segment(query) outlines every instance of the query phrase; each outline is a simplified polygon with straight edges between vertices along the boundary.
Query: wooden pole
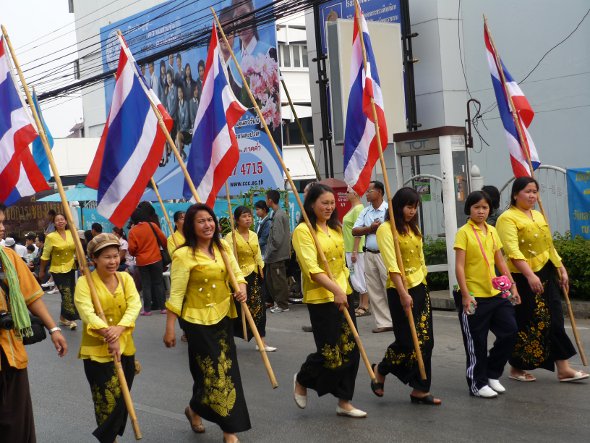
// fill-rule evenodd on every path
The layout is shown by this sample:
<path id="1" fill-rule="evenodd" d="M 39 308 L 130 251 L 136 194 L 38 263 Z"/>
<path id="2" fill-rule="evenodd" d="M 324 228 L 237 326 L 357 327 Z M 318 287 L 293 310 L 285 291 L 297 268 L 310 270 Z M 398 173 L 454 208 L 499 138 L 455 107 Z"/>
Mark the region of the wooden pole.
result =
<path id="1" fill-rule="evenodd" d="M 198 194 L 193 182 L 181 156 L 165 124 L 161 113 L 148 94 L 147 96 L 151 106 L 158 120 L 158 123 L 165 136 L 168 143 L 171 148 L 187 182 L 193 196 L 197 202 L 202 201 L 198 198 Z M 128 49 L 122 37 L 121 31 L 117 30 L 121 46 L 129 56 Z"/>
<path id="2" fill-rule="evenodd" d="M 228 206 L 228 217 L 230 221 L 230 225 L 232 237 L 233 251 L 235 259 L 238 260 L 237 240 L 236 236 L 234 219 L 232 211 L 230 192 L 228 183 L 226 180 L 225 184 L 226 194 L 226 198 Z M 241 314 L 243 333 L 243 339 L 248 342 L 247 331 L 247 323 L 245 310 L 241 308 Z"/>
<path id="3" fill-rule="evenodd" d="M 394 242 L 396 259 L 400 272 L 404 288 L 407 292 L 407 282 L 403 260 L 399 243 L 399 237 L 396 227 L 392 204 L 392 198 L 383 151 L 379 129 L 379 125 L 375 103 L 373 97 L 371 97 L 371 106 L 375 129 L 380 162 L 383 174 L 387 198 L 389 220 Z M 406 312 L 418 365 L 420 375 L 423 380 L 427 379 L 425 368 L 413 316 L 411 307 Z M 360 7 L 357 0 L 355 0 L 357 22 L 362 50 L 364 68 L 367 73 L 367 59 L 362 27 L 360 17 Z"/>
<path id="4" fill-rule="evenodd" d="M 304 132 L 296 111 L 293 104 L 287 87 L 282 75 L 280 75 L 280 80 L 286 95 L 289 104 L 295 120 L 297 124 L 303 142 L 306 148 L 309 157 L 315 172 L 317 180 L 320 181 L 321 179 L 319 169 L 312 154 L 309 144 Z"/>
<path id="5" fill-rule="evenodd" d="M 93 280 L 85 259 L 85 254 L 73 220 L 72 215 L 56 164 L 51 151 L 44 128 L 34 106 L 30 92 L 4 25 L 1 25 L 1 30 L 6 42 L 13 60 L 28 101 L 36 126 L 47 156 L 62 201 L 62 205 L 67 222 L 74 241 L 80 269 L 86 278 L 90 291 L 92 300 L 96 314 L 106 323 L 108 324 L 94 285 Z M 113 362 L 116 369 L 122 394 L 131 420 L 136 439 L 140 440 L 142 436 L 141 432 L 123 369 L 120 361 L 113 356 Z"/>
<path id="6" fill-rule="evenodd" d="M 154 179 L 152 177 L 151 179 L 151 183 L 155 193 L 157 197 L 165 218 L 171 234 L 175 247 L 178 248 L 179 244 L 178 246 L 175 236 L 174 238 L 174 228 L 166 210 L 165 206 L 161 197 L 157 186 Z"/>
<path id="7" fill-rule="evenodd" d="M 250 89 L 233 51 L 222 28 L 216 13 L 212 6 L 211 10 L 219 30 L 225 43 L 230 50 L 231 55 L 242 79 L 243 84 L 264 129 L 269 138 L 269 140 L 293 191 L 305 222 L 312 236 L 321 261 L 324 269 L 329 278 L 333 280 L 333 276 L 330 270 L 328 262 L 322 249 L 315 232 L 304 209 L 304 207 L 288 169 L 285 164 L 272 135 Z M 363 345 L 353 321 L 347 309 L 343 309 L 342 311 L 347 322 L 353 334 L 361 356 L 369 374 L 371 380 L 376 381 L 375 376 Z"/>
<path id="8" fill-rule="evenodd" d="M 484 14 L 484 23 L 487 30 L 490 42 L 494 53 L 496 66 L 500 76 L 504 93 L 509 103 L 510 109 L 520 142 L 521 149 L 526 157 L 529 168 L 530 176 L 534 179 L 534 173 L 528 143 L 522 127 L 520 117 L 517 112 L 511 96 L 507 89 L 505 76 L 502 65 L 497 52 L 488 24 L 486 16 Z M 583 365 L 588 366 L 586 355 L 577 329 L 575 318 L 569 295 L 569 289 L 565 288 L 563 293 L 574 337 Z M 549 222 L 544 209 L 539 192 L 538 197 L 539 208 L 549 227 Z"/>

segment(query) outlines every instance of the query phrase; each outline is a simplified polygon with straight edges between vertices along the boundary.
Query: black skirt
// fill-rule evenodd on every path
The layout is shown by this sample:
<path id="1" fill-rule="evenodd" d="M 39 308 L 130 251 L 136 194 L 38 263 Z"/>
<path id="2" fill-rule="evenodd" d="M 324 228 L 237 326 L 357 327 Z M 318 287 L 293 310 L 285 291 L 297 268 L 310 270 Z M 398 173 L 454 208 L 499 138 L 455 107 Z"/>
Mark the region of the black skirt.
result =
<path id="1" fill-rule="evenodd" d="M 339 399 L 351 401 L 353 397 L 355 385 L 359 364 L 359 351 L 350 328 L 343 314 L 333 302 L 318 304 L 307 304 L 317 350 L 309 355 L 301 367 L 297 376 L 298 383 L 307 388 L 315 390 L 319 396 L 329 393 Z M 356 322 L 351 297 L 349 297 L 349 313 L 356 327 Z"/>
<path id="2" fill-rule="evenodd" d="M 409 384 L 413 388 L 425 392 L 430 391 L 431 379 L 431 357 L 434 344 L 430 298 L 427 288 L 423 283 L 408 291 L 413 300 L 412 314 L 425 368 L 427 379 L 422 380 L 420 375 L 415 351 L 408 320 L 401 304 L 398 292 L 393 288 L 387 289 L 388 302 L 392 319 L 395 341 L 388 346 L 383 359 L 379 364 L 377 369 L 381 375 L 393 374 L 405 384 Z"/>
<path id="3" fill-rule="evenodd" d="M 263 299 L 262 280 L 257 272 L 253 272 L 246 277 L 247 287 L 247 301 L 246 303 L 248 307 L 261 337 L 265 337 L 266 315 L 266 311 Z M 237 309 L 238 317 L 233 320 L 234 324 L 234 336 L 244 338 L 241 311 L 241 304 L 237 302 L 235 304 Z M 253 335 L 248 324 L 247 329 L 247 341 L 251 340 Z"/>
<path id="4" fill-rule="evenodd" d="M 98 427 L 93 431 L 93 435 L 102 443 L 112 443 L 118 435 L 122 436 L 126 425 L 128 413 L 120 387 L 116 369 L 113 362 L 101 363 L 84 358 L 84 368 L 87 379 L 90 385 L 95 411 L 95 416 Z M 135 356 L 121 356 L 121 362 L 127 383 L 130 390 L 135 376 Z"/>
<path id="5" fill-rule="evenodd" d="M 556 360 L 566 360 L 575 355 L 576 351 L 564 328 L 564 319 L 561 301 L 561 291 L 555 266 L 549 261 L 541 270 L 535 273 L 540 279 L 543 284 L 544 292 L 536 295 L 531 289 L 525 276 L 519 272 L 512 274 L 522 301 L 520 305 L 515 305 L 515 311 L 518 328 L 517 341 L 509 362 L 513 367 L 523 370 L 532 370 L 538 368 L 554 371 L 554 364 Z"/>
<path id="6" fill-rule="evenodd" d="M 62 299 L 60 315 L 65 319 L 71 321 L 80 319 L 74 303 L 75 279 L 75 270 L 72 270 L 66 273 L 51 273 L 54 281 L 61 295 L 61 299 Z"/>
<path id="7" fill-rule="evenodd" d="M 189 366 L 194 381 L 192 397 L 189 404 L 192 410 L 204 419 L 218 424 L 223 431 L 229 433 L 243 432 L 251 428 L 249 416 L 242 387 L 233 334 L 233 320 L 227 317 L 214 325 L 200 325 L 184 321 L 183 325 L 188 341 Z"/>

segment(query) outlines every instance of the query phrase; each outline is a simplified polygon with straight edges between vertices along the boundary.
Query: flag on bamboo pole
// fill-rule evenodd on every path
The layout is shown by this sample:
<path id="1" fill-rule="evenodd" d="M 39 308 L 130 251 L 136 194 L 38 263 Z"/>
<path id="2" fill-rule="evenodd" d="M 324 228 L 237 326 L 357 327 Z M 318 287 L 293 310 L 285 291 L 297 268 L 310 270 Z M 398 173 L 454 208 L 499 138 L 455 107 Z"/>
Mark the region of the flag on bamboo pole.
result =
<path id="1" fill-rule="evenodd" d="M 40 135 L 33 142 L 33 157 L 45 180 L 49 180 L 51 177 L 48 157 L 47 157 Z M 37 98 L 34 88 L 32 98 L 37 114 L 42 125 L 50 148 L 53 148 L 54 142 L 53 138 L 44 120 Z"/>
<path id="2" fill-rule="evenodd" d="M 22 151 L 19 161 L 19 177 L 16 185 L 11 191 L 4 203 L 8 206 L 12 205 L 18 202 L 21 198 L 34 195 L 39 192 L 51 189 L 49 185 L 40 170 L 33 156 L 28 148 Z"/>
<path id="3" fill-rule="evenodd" d="M 513 171 L 515 177 L 531 176 L 527 159 L 526 150 L 528 151 L 534 171 L 540 166 L 539 156 L 533 141 L 527 129 L 533 120 L 534 112 L 530 104 L 518 84 L 510 74 L 494 49 L 488 27 L 484 22 L 484 37 L 487 54 L 488 63 L 500 115 L 504 128 Z M 511 96 L 525 140 L 520 140 L 518 132 L 506 92 Z M 506 82 L 503 86 L 498 61 L 501 65 Z"/>
<path id="4" fill-rule="evenodd" d="M 356 7 L 353 34 L 353 42 L 351 58 L 350 88 L 346 121 L 344 147 L 344 178 L 347 184 L 362 196 L 368 188 L 374 166 L 379 157 L 371 100 L 372 97 L 375 104 L 382 148 L 385 151 L 387 144 L 387 130 L 384 112 L 384 106 L 377 67 L 366 21 L 360 7 Z M 362 48 L 357 14 L 360 14 L 360 19 L 367 62 L 367 69 L 364 68 Z"/>
<path id="5" fill-rule="evenodd" d="M 235 124 L 247 110 L 236 98 L 229 84 L 220 54 L 220 50 L 216 28 L 214 23 L 206 62 L 203 87 L 200 101 L 194 124 L 194 134 L 192 138 L 190 152 L 187 161 L 187 168 L 199 195 L 206 204 L 212 207 L 219 189 L 223 186 L 237 165 L 239 158 L 239 150 L 234 128 Z M 185 180 L 184 187 L 184 197 L 190 199 L 192 195 L 188 185 Z"/>
<path id="6" fill-rule="evenodd" d="M 8 52 L 5 47 L 4 38 L 0 36 L 0 201 L 6 201 L 17 184 L 22 168 L 21 157 L 26 150 L 30 156 L 28 145 L 38 136 L 32 119 L 16 86 L 17 84 L 12 73 L 11 65 L 9 61 Z"/>
<path id="7" fill-rule="evenodd" d="M 121 48 L 111 108 L 103 132 L 96 155 L 85 182 L 87 186 L 98 190 L 97 197 L 97 211 L 115 225 L 121 227 L 129 217 L 139 202 L 162 157 L 166 136 L 158 123 L 158 118 L 150 103 L 155 105 L 161 114 L 168 130 L 172 129 L 173 121 L 151 89 L 148 88 L 132 55 L 123 38 L 119 37 Z"/>

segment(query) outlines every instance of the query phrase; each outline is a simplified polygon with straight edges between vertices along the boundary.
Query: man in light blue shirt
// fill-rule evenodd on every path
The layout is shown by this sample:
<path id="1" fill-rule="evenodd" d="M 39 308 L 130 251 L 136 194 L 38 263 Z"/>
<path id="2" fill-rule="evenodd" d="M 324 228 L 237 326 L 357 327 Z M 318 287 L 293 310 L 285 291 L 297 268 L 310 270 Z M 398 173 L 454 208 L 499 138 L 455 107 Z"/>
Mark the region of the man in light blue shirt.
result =
<path id="1" fill-rule="evenodd" d="M 371 331 L 375 333 L 392 331 L 392 322 L 387 299 L 387 282 L 388 274 L 380 253 L 375 234 L 380 224 L 384 221 L 388 208 L 388 203 L 384 201 L 384 185 L 378 181 L 372 181 L 366 193 L 368 206 L 362 210 L 353 227 L 352 234 L 357 237 L 365 236 L 365 278 L 370 302 L 375 319 L 376 328 Z"/>

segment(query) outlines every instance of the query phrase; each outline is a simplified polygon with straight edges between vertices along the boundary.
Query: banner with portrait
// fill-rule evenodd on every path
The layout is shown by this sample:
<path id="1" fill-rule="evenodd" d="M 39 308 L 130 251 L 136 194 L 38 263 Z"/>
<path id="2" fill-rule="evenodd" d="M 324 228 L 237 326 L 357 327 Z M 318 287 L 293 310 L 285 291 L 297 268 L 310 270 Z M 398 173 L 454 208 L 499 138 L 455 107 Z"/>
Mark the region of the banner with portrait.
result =
<path id="1" fill-rule="evenodd" d="M 226 35 L 277 145 L 281 149 L 281 128 L 280 87 L 278 71 L 276 30 L 275 21 L 258 26 L 249 14 L 256 9 L 272 4 L 270 0 L 201 0 L 166 2 L 101 28 L 103 70 L 117 69 L 119 48 L 115 33 L 120 29 L 136 59 L 140 60 L 182 43 L 187 43 L 192 35 L 209 34 L 213 21 L 209 6 L 215 8 L 223 26 L 242 17 L 251 25 L 244 28 L 238 22 L 233 26 L 241 30 Z M 143 76 L 174 120 L 174 125 L 171 134 L 183 159 L 189 155 L 194 122 L 199 103 L 208 48 L 208 41 L 201 46 L 170 53 L 160 59 L 140 66 Z M 228 182 L 231 195 L 239 195 L 255 188 L 284 189 L 283 173 L 279 161 L 248 97 L 238 71 L 226 47 L 221 45 L 222 53 L 228 68 L 229 82 L 237 98 L 249 109 L 235 126 L 240 152 L 240 160 Z M 181 199 L 184 179 L 181 169 L 168 143 L 154 177 L 163 199 Z M 114 78 L 105 81 L 105 97 L 107 113 L 110 108 L 114 86 Z M 156 200 L 155 194 L 148 189 L 143 199 Z M 223 187 L 219 196 L 226 196 Z"/>

